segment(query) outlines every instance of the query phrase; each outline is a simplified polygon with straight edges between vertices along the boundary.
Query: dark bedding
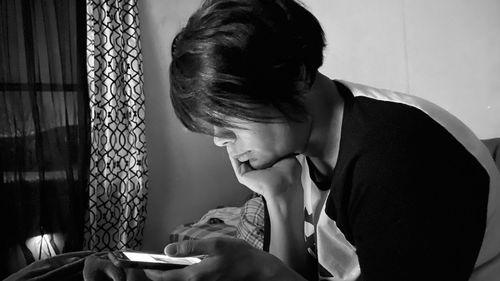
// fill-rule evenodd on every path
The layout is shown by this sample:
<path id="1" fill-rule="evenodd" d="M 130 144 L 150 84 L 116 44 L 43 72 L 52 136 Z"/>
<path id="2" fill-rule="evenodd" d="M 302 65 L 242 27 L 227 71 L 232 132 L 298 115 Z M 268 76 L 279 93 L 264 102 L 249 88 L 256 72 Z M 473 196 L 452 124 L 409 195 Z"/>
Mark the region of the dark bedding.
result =
<path id="1" fill-rule="evenodd" d="M 27 266 L 7 277 L 4 281 L 25 280 L 83 280 L 83 271 L 86 258 L 91 255 L 104 256 L 108 253 L 105 252 L 79 251 L 81 252 L 73 252 L 62 254 L 43 260 L 37 261 Z M 494 139 L 482 140 L 491 153 L 496 164 L 500 171 L 500 138 L 496 138 Z"/>
<path id="2" fill-rule="evenodd" d="M 72 252 L 59 255 L 32 263 L 15 273 L 4 279 L 4 281 L 25 280 L 83 280 L 83 271 L 85 259 L 88 256 L 94 254 L 99 254 L 91 251 L 81 251 L 79 252 Z"/>

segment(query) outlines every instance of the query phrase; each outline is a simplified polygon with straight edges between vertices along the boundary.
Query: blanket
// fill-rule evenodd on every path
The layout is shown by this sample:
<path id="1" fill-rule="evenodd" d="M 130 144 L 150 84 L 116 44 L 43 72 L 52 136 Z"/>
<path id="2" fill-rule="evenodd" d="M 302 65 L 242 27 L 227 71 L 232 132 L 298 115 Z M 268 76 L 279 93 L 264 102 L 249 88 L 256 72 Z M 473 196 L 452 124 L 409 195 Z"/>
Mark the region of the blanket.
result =
<path id="1" fill-rule="evenodd" d="M 45 281 L 52 280 L 66 280 L 70 281 L 83 280 L 83 270 L 86 257 L 95 253 L 92 251 L 81 251 L 77 252 L 73 252 L 61 254 L 56 256 L 34 262 L 13 274 L 7 277 L 4 281 L 45 280 Z"/>
<path id="2" fill-rule="evenodd" d="M 15 281 L 19 280 L 23 281 L 32 280 L 42 280 L 46 281 L 51 280 L 67 280 L 71 281 L 75 280 L 83 280 L 83 271 L 86 258 L 92 255 L 102 256 L 108 254 L 105 252 L 80 251 L 62 254 L 46 259 L 37 261 L 23 268 L 17 272 L 4 279 L 4 281 Z M 483 142 L 489 150 L 500 171 L 500 138 L 493 139 L 483 140 Z"/>

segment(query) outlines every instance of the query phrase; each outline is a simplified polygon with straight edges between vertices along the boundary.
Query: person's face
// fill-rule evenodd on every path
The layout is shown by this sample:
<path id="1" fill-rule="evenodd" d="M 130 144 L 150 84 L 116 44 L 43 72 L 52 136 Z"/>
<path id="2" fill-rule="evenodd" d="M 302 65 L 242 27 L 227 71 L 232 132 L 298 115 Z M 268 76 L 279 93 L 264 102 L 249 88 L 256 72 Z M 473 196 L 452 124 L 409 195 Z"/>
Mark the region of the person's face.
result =
<path id="1" fill-rule="evenodd" d="M 240 128 L 226 128 L 214 127 L 214 144 L 221 147 L 226 147 L 229 156 L 236 159 L 241 162 L 248 161 L 251 166 L 256 169 L 261 169 L 269 167 L 283 157 L 302 152 L 307 143 L 308 135 L 308 122 L 300 123 L 286 121 L 278 123 L 261 123 L 238 119 L 231 118 L 231 122 Z"/>

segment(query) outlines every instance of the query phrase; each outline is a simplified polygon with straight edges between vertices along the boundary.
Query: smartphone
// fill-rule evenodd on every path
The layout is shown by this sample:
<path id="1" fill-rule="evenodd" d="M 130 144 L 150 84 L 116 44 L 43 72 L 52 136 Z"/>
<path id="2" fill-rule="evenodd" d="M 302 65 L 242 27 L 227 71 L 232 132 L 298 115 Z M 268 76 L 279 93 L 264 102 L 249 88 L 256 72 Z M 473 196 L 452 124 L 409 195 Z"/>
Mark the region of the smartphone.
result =
<path id="1" fill-rule="evenodd" d="M 131 251 L 123 250 L 125 251 L 117 251 L 109 252 L 108 256 L 113 264 L 120 267 L 125 268 L 132 267 L 136 268 L 169 270 L 170 269 L 179 269 L 200 262 L 202 258 L 194 257 L 171 257 L 166 255 L 149 253 L 145 252 Z"/>

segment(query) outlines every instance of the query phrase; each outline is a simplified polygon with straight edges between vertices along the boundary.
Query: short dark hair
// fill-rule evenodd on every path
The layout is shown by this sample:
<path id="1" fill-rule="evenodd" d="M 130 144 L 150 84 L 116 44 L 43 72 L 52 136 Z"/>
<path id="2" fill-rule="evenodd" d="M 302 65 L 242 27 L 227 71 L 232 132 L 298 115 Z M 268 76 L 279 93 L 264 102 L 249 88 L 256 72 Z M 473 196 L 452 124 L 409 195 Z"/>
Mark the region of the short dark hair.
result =
<path id="1" fill-rule="evenodd" d="M 285 118 L 298 121 L 307 115 L 303 102 L 303 95 L 311 87 L 318 69 L 323 64 L 323 50 L 325 46 L 324 33 L 318 20 L 299 2 L 292 0 L 206 0 L 202 5 L 189 19 L 186 25 L 175 37 L 172 43 L 172 61 L 170 67 L 170 94 L 175 113 L 185 127 L 192 131 L 210 134 L 212 126 L 227 127 L 235 127 L 226 118 L 231 117 L 260 122 L 273 122 Z M 275 108 L 284 116 L 271 116 L 262 108 Z"/>

